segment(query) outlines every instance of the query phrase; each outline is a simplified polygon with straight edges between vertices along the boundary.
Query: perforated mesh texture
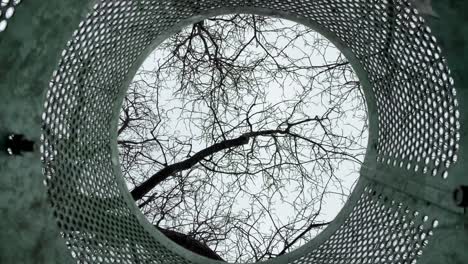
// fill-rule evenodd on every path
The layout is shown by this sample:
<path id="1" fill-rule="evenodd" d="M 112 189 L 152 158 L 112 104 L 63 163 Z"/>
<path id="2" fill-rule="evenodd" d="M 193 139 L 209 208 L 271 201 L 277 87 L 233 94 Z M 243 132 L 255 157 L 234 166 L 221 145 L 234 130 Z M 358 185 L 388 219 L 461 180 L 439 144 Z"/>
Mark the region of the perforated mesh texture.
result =
<path id="1" fill-rule="evenodd" d="M 8 20 L 14 15 L 16 6 L 21 3 L 21 0 L 0 0 L 0 32 L 4 31 L 6 28 L 8 24 Z"/>
<path id="2" fill-rule="evenodd" d="M 115 138 L 114 126 L 123 86 L 145 50 L 160 36 L 167 36 L 167 31 L 182 20 L 220 8 L 226 11 L 242 8 L 255 12 L 255 8 L 277 10 L 318 23 L 351 49 L 360 64 L 367 73 L 373 100 L 378 112 L 377 155 L 366 160 L 413 171 L 423 176 L 437 175 L 447 179 L 447 170 L 457 157 L 459 121 L 453 81 L 435 39 L 416 10 L 403 1 L 314 0 L 286 1 L 282 0 L 180 1 L 101 1 L 81 23 L 69 41 L 51 81 L 43 116 L 43 159 L 49 197 L 59 226 L 70 250 L 79 263 L 186 263 L 190 262 L 167 248 L 139 224 L 135 215 L 136 208 L 128 205 L 122 194 L 126 191 L 118 172 L 118 158 L 114 150 Z M 429 215 L 422 219 L 409 204 L 406 209 L 403 201 L 381 197 L 369 187 L 361 193 L 355 192 L 356 202 L 347 204 L 354 207 L 347 219 L 321 246 L 311 248 L 309 252 L 290 263 L 380 263 L 414 263 L 422 253 L 431 232 L 433 217 Z M 369 184 L 367 180 L 361 180 L 360 185 Z"/>
<path id="3" fill-rule="evenodd" d="M 292 263 L 383 263 L 387 264 L 400 263 L 415 263 L 423 251 L 433 233 L 432 229 L 438 226 L 438 221 L 433 219 L 426 215 L 384 195 L 377 193 L 371 186 L 366 186 L 355 206 L 344 223 L 327 241 Z"/>

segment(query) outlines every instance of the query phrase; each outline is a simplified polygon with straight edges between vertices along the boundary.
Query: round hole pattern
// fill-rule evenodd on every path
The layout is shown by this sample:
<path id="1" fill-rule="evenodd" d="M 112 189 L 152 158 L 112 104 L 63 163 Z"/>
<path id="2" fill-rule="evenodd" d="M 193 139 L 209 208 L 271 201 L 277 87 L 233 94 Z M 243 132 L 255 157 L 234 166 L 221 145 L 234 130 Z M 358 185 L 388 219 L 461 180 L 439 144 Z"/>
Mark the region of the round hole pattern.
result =
<path id="1" fill-rule="evenodd" d="M 343 225 L 321 245 L 301 258 L 291 262 L 295 264 L 304 263 L 357 263 L 383 263 L 387 264 L 400 263 L 416 263 L 433 234 L 434 225 L 437 221 L 422 213 L 411 209 L 402 203 L 380 194 L 371 187 L 367 186 Z"/>
<path id="2" fill-rule="evenodd" d="M 456 161 L 457 157 L 460 124 L 458 118 L 459 114 L 454 82 L 436 39 L 431 33 L 430 28 L 426 26 L 423 18 L 418 15 L 418 11 L 410 8 L 405 4 L 390 6 L 391 1 L 382 1 L 388 4 L 381 4 L 379 8 L 383 12 L 378 16 L 372 16 L 364 24 L 382 24 L 376 28 L 370 25 L 374 30 L 379 28 L 382 30 L 366 41 L 373 44 L 368 47 L 371 54 L 364 58 L 363 66 L 368 73 L 377 105 L 379 123 L 378 150 L 377 161 L 390 165 L 425 175 L 439 176 L 444 179 L 448 178 L 448 168 Z"/>
<path id="3" fill-rule="evenodd" d="M 0 32 L 2 32 L 6 30 L 8 24 L 8 20 L 14 15 L 16 6 L 21 3 L 21 0 L 0 0 Z"/>
<path id="4" fill-rule="evenodd" d="M 76 29 L 62 54 L 60 62 L 51 80 L 44 107 L 42 148 L 44 168 L 48 193 L 61 233 L 73 255 L 81 263 L 191 263 L 160 243 L 138 223 L 133 206 L 129 207 L 124 198 L 125 188 L 118 175 L 118 158 L 112 147 L 114 137 L 113 126 L 117 116 L 121 90 L 140 58 L 155 40 L 167 35 L 170 29 L 183 20 L 215 9 L 232 10 L 242 8 L 279 10 L 317 23 L 341 40 L 353 53 L 367 74 L 371 87 L 371 104 L 375 104 L 378 118 L 377 157 L 370 157 L 384 166 L 392 166 L 430 177 L 449 178 L 447 170 L 457 158 L 460 125 L 454 83 L 436 40 L 416 10 L 404 1 L 376 0 L 300 0 L 295 1 L 273 0 L 187 0 L 183 1 L 149 0 L 136 1 L 124 0 L 103 0 L 98 3 Z M 374 258 L 383 263 L 416 262 L 429 238 L 425 222 L 431 227 L 434 219 L 424 222 L 412 211 L 393 201 L 387 202 L 366 190 L 344 224 L 324 243 L 292 263 L 311 263 L 316 261 L 330 263 L 375 263 Z M 2 17 L 6 17 L 7 8 L 1 7 Z M 1 1 L 12 7 L 11 1 Z"/>

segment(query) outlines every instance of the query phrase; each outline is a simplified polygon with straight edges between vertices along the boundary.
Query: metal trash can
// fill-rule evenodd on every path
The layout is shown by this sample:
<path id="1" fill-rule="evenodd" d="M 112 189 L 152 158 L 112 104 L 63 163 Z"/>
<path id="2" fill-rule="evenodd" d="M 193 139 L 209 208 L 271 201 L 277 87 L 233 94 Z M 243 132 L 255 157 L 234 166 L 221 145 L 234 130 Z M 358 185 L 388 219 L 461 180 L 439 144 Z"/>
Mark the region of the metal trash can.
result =
<path id="1" fill-rule="evenodd" d="M 210 16 L 233 13 L 253 13 L 289 19 L 309 26 L 331 40 L 350 61 L 362 84 L 368 105 L 369 119 L 369 143 L 359 182 L 348 202 L 332 224 L 316 238 L 293 252 L 264 263 L 350 264 L 355 263 L 468 263 L 468 219 L 465 208 L 468 204 L 468 153 L 467 149 L 468 101 L 468 2 L 459 0 L 285 0 L 57 0 L 38 1 L 1 0 L 0 8 L 0 263 L 212 263 L 216 262 L 181 248 L 152 227 L 135 205 L 121 177 L 117 152 L 117 122 L 121 103 L 130 81 L 144 59 L 163 40 L 184 26 Z"/>

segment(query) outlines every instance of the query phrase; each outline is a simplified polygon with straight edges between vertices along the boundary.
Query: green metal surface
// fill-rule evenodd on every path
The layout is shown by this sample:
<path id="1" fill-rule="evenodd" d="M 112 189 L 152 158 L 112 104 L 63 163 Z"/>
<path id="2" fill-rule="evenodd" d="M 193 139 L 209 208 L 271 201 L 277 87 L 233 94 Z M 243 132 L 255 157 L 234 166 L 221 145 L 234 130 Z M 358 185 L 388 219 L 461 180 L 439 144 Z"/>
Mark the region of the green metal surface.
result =
<path id="1" fill-rule="evenodd" d="M 0 26 L 7 24 L 0 38 L 0 263 L 207 263 L 214 262 L 183 249 L 154 230 L 131 200 L 120 173 L 116 144 L 116 124 L 121 102 L 129 82 L 144 59 L 154 47 L 183 26 L 209 16 L 237 12 L 278 16 L 306 24 L 329 38 L 350 60 L 363 85 L 370 115 L 370 140 L 359 183 L 345 207 L 332 224 L 316 238 L 294 252 L 266 262 L 271 263 L 468 263 L 468 217 L 464 209 L 453 204 L 452 192 L 458 185 L 468 185 L 467 165 L 468 101 L 468 2 L 449 0 L 433 0 L 432 15 L 420 14 L 423 8 L 416 10 L 406 1 L 349 0 L 337 1 L 316 0 L 278 1 L 209 0 L 187 1 L 102 1 L 52 0 L 48 1 L 8 1 L 1 5 Z M 35 152 L 10 157 L 5 150 L 7 136 L 14 132 L 36 142 Z M 6 18 L 6 10 L 14 7 L 14 15 Z"/>
<path id="2" fill-rule="evenodd" d="M 5 29 L 0 35 L 0 183 L 0 263 L 74 263 L 64 242 L 60 237 L 51 208 L 46 196 L 45 178 L 42 172 L 41 155 L 39 150 L 41 131 L 41 117 L 48 83 L 60 57 L 60 53 L 73 30 L 87 11 L 86 5 L 77 1 L 26 1 L 15 6 L 14 14 L 8 21 Z M 8 156 L 5 150 L 6 138 L 11 133 L 24 134 L 28 139 L 36 141 L 36 151 L 19 156 Z M 0 21 L 4 21 L 6 9 L 2 8 Z"/>

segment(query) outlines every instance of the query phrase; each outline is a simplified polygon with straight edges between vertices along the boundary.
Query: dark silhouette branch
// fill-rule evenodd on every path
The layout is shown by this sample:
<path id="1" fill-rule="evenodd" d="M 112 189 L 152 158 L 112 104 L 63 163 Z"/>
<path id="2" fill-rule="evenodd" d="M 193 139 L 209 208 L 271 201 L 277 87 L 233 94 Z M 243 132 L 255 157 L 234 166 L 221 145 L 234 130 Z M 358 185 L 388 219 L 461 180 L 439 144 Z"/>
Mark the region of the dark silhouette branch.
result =
<path id="1" fill-rule="evenodd" d="M 279 254 L 278 252 L 278 256 L 285 254 L 288 250 L 290 248 L 306 234 L 311 230 L 311 229 L 320 227 L 325 226 L 331 223 L 332 222 L 326 222 L 324 223 L 313 223 L 310 225 L 304 230 L 295 238 L 290 243 L 286 244 L 282 251 Z"/>
<path id="2" fill-rule="evenodd" d="M 172 230 L 161 228 L 162 227 L 155 226 L 160 232 L 173 241 L 186 249 L 198 254 L 214 260 L 226 261 L 222 258 L 215 252 L 204 243 L 199 241 L 193 237 L 183 233 Z"/>
<path id="3" fill-rule="evenodd" d="M 227 149 L 240 146 L 248 143 L 249 138 L 244 136 L 239 137 L 234 139 L 226 140 L 215 144 L 198 152 L 191 157 L 183 161 L 172 164 L 167 166 L 162 169 L 138 186 L 134 188 L 131 192 L 131 194 L 134 200 L 139 200 L 150 191 L 157 185 L 166 179 L 170 176 L 176 173 L 189 169 L 196 164 L 201 161 L 205 158 L 217 152 Z"/>
<path id="4" fill-rule="evenodd" d="M 138 73 L 124 102 L 119 124 L 118 140 L 123 174 L 129 184 L 134 187 L 131 193 L 144 215 L 168 237 L 180 245 L 198 254 L 220 260 L 219 256 L 230 262 L 247 262 L 262 261 L 284 254 L 305 243 L 313 236 L 314 229 L 327 224 L 321 216 L 321 207 L 316 207 L 325 198 L 318 193 L 335 193 L 347 197 L 348 185 L 339 178 L 341 167 L 357 171 L 365 147 L 366 129 L 355 132 L 366 118 L 360 87 L 347 60 L 323 38 L 309 28 L 276 19 L 253 15 L 236 14 L 204 20 L 172 36 L 158 47 L 153 69 L 145 68 Z M 292 218 L 277 210 L 276 204 L 290 205 Z M 190 247 L 205 248 L 206 253 Z"/>
<path id="5" fill-rule="evenodd" d="M 245 133 L 237 138 L 224 140 L 200 151 L 191 157 L 183 161 L 172 164 L 165 167 L 135 188 L 131 192 L 132 197 L 136 201 L 141 199 L 156 186 L 170 176 L 182 171 L 187 170 L 206 158 L 218 152 L 228 149 L 238 147 L 242 145 L 248 144 L 250 138 L 260 136 L 265 136 L 279 134 L 289 134 L 290 129 L 294 126 L 306 122 L 320 120 L 317 118 L 313 118 L 311 119 L 307 119 L 299 122 L 288 124 L 285 130 L 276 129 L 274 130 L 264 130 Z"/>

